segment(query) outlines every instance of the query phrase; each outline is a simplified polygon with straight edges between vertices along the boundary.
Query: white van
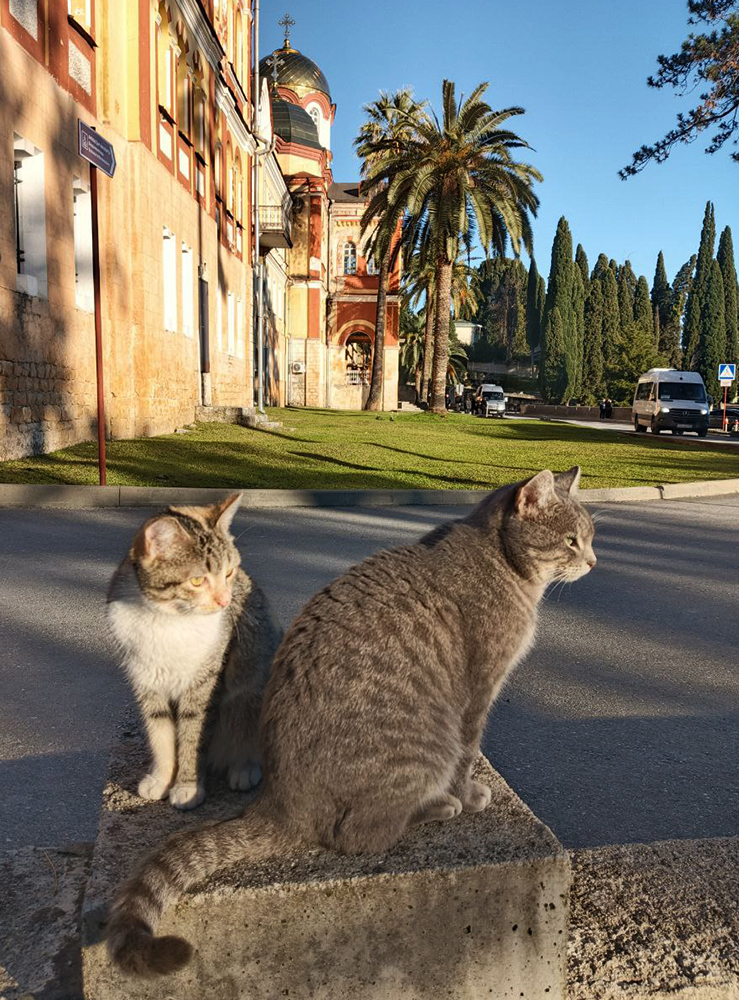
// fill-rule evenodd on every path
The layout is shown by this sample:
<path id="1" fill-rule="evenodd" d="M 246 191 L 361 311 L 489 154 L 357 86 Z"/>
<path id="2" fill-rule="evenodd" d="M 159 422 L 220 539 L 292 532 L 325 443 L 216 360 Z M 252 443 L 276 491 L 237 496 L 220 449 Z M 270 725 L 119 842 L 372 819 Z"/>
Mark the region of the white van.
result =
<path id="1" fill-rule="evenodd" d="M 474 398 L 475 412 L 479 415 L 484 417 L 493 416 L 503 418 L 505 413 L 506 398 L 502 387 L 495 384 L 483 384 L 479 386 Z"/>
<path id="2" fill-rule="evenodd" d="M 639 378 L 632 406 L 632 415 L 635 431 L 645 433 L 648 427 L 657 435 L 663 430 L 671 430 L 673 434 L 682 435 L 685 431 L 696 432 L 699 437 L 706 437 L 709 425 L 709 401 L 701 375 L 693 372 L 684 372 L 674 369 L 664 369 L 654 368 Z"/>

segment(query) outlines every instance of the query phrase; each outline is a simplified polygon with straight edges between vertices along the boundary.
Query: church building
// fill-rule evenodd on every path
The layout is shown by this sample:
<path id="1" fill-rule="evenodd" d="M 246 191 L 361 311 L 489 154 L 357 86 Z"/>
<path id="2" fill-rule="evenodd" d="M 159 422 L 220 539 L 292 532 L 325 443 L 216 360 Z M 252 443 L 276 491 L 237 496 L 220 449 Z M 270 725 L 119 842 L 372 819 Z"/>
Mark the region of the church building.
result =
<path id="1" fill-rule="evenodd" d="M 292 46 L 288 34 L 282 47 L 260 61 L 263 99 L 271 114 L 262 109 L 262 120 L 274 147 L 275 160 L 289 192 L 291 204 L 290 238 L 283 232 L 286 259 L 282 287 L 271 284 L 276 269 L 271 259 L 280 252 L 269 233 L 271 220 L 285 228 L 278 205 L 261 205 L 269 307 L 266 311 L 268 325 L 268 401 L 274 404 L 360 410 L 368 396 L 374 343 L 378 281 L 376 263 L 367 256 L 359 225 L 367 202 L 358 181 L 334 183 L 332 168 L 332 132 L 336 111 L 328 81 L 317 64 Z M 382 409 L 397 409 L 398 387 L 398 332 L 400 301 L 400 265 L 390 276 L 385 341 L 385 374 Z M 284 321 L 274 320 L 279 298 L 284 295 Z"/>

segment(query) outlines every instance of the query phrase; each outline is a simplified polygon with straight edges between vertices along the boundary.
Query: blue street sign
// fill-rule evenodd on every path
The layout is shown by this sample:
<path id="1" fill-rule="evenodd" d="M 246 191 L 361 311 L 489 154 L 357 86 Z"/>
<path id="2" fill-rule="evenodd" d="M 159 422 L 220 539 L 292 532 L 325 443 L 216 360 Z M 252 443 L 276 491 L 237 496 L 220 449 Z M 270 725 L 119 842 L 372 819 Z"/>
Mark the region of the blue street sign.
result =
<path id="1" fill-rule="evenodd" d="M 78 118 L 78 154 L 112 178 L 116 168 L 116 160 L 113 145 Z"/>
<path id="2" fill-rule="evenodd" d="M 719 364 L 718 375 L 719 380 L 729 380 L 734 381 L 736 377 L 736 364 L 732 363 Z"/>

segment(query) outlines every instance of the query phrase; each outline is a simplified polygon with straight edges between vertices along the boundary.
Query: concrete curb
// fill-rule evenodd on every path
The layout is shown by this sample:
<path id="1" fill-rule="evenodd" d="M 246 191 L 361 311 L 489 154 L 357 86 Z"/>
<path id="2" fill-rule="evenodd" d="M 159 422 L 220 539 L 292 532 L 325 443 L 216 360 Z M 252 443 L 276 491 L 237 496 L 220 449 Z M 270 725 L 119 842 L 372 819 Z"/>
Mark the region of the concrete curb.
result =
<path id="1" fill-rule="evenodd" d="M 55 508 L 162 507 L 172 503 L 203 504 L 215 502 L 240 488 L 197 488 L 0 484 L 0 508 Z M 487 490 L 420 489 L 396 490 L 308 490 L 252 489 L 244 488 L 242 508 L 419 506 L 474 505 L 488 494 Z M 627 502 L 661 500 L 739 493 L 739 478 L 690 483 L 664 484 L 653 487 L 641 487 L 581 490 L 583 502 Z"/>

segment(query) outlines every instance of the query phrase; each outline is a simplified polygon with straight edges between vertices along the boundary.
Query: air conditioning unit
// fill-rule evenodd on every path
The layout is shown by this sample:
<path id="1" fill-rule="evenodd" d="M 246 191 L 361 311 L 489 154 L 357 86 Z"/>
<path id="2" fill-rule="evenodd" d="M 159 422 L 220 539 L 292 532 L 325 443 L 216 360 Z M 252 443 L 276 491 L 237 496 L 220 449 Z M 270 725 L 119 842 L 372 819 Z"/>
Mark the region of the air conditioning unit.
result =
<path id="1" fill-rule="evenodd" d="M 306 366 L 304 362 L 295 361 L 291 363 L 291 374 L 296 375 L 301 375 L 305 374 L 306 370 Z"/>

